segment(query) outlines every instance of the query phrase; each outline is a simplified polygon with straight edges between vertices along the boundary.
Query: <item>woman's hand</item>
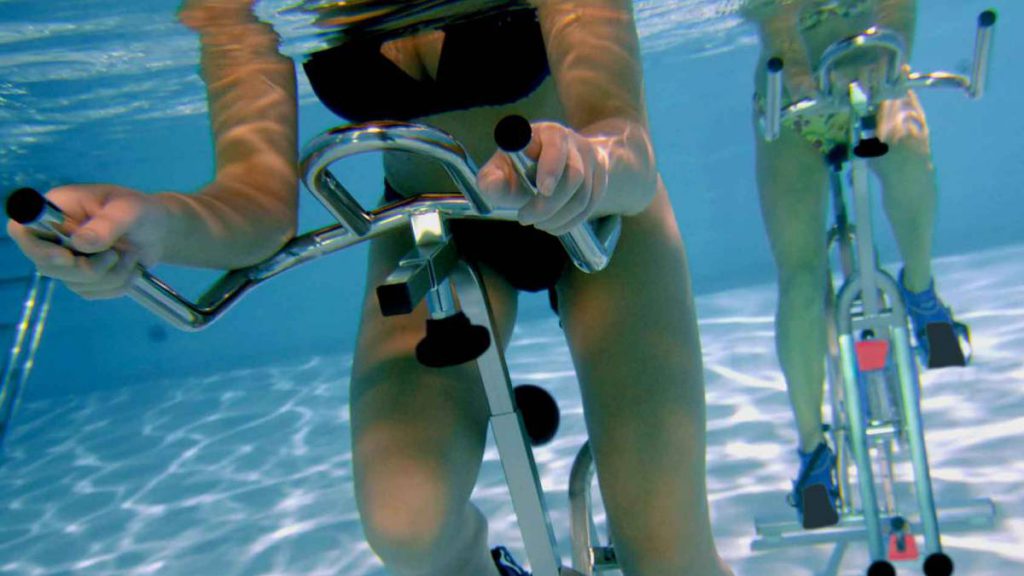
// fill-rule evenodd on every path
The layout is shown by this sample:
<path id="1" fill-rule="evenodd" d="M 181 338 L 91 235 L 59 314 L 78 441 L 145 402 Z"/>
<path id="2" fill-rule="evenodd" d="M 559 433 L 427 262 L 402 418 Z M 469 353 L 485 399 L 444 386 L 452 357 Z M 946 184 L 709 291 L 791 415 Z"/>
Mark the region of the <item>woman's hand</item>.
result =
<path id="1" fill-rule="evenodd" d="M 70 237 L 69 245 L 65 246 L 42 238 L 35 232 L 12 221 L 8 221 L 7 232 L 42 274 L 61 280 L 73 291 L 87 299 L 113 298 L 124 294 L 139 271 L 137 265 L 153 265 L 161 258 L 163 233 L 166 228 L 168 216 L 157 200 L 139 191 L 111 185 L 66 185 L 52 190 L 45 197 L 64 212 L 68 221 L 78 223 L 77 227 L 66 226 L 62 231 Z"/>
<path id="2" fill-rule="evenodd" d="M 560 124 L 549 122 L 532 123 L 533 137 L 523 154 L 537 163 L 536 184 L 538 194 L 534 195 L 521 181 L 506 153 L 498 151 L 478 172 L 478 188 L 496 207 L 518 209 L 518 221 L 524 225 L 530 225 L 554 235 L 561 235 L 587 220 L 604 195 L 608 185 L 608 155 L 600 139 L 588 138 Z"/>

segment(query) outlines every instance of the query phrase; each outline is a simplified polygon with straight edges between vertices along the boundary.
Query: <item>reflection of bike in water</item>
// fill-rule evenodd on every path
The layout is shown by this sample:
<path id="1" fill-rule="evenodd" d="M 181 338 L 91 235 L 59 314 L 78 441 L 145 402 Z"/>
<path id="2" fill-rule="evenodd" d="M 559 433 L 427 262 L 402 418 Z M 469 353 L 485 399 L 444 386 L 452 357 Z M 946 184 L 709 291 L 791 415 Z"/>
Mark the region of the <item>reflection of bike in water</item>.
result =
<path id="1" fill-rule="evenodd" d="M 936 510 L 923 433 L 918 366 L 913 353 L 905 305 L 897 282 L 879 266 L 873 238 L 866 159 L 883 156 L 889 148 L 875 134 L 877 106 L 881 101 L 915 87 L 951 87 L 966 90 L 974 99 L 983 95 L 995 13 L 988 10 L 980 15 L 972 79 L 946 73 L 921 74 L 905 72 L 905 50 L 899 35 L 875 28 L 830 46 L 817 69 L 820 98 L 781 107 L 783 63 L 778 58 L 769 62 L 764 133 L 769 140 L 778 137 L 782 118 L 842 111 L 850 114 L 852 127 L 848 146 L 838 146 L 828 153 L 834 221 L 827 238 L 832 255 L 826 295 L 829 341 L 825 372 L 832 400 L 832 423 L 827 430 L 836 448 L 840 504 L 838 525 L 804 532 L 796 522 L 758 521 L 754 549 L 828 542 L 836 543 L 825 574 L 836 574 L 848 543 L 866 538 L 872 562 L 868 576 L 896 574 L 891 561 L 917 561 L 920 555 L 914 533 L 920 531 L 924 537 L 924 571 L 929 576 L 949 576 L 955 567 L 940 545 L 940 521 L 944 530 L 968 529 L 992 526 L 995 505 L 987 499 Z M 965 365 L 971 357 L 967 327 L 957 324 L 929 324 L 917 345 L 918 355 L 927 368 Z M 890 56 L 886 79 L 879 86 L 864 86 L 855 81 L 847 86 L 832 86 L 831 78 L 836 62 L 861 50 L 882 51 Z M 847 165 L 854 220 L 849 219 L 844 190 L 844 171 Z M 912 479 L 906 486 L 896 480 L 908 460 Z"/>

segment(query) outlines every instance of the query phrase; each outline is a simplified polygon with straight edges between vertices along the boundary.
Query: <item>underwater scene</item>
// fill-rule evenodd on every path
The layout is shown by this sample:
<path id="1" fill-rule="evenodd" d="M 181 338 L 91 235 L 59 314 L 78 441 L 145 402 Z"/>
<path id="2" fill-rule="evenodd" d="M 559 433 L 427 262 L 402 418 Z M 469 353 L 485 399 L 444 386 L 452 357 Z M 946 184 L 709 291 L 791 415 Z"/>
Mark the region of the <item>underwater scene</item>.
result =
<path id="1" fill-rule="evenodd" d="M 628 517 L 678 527 L 679 534 L 657 534 L 693 554 L 718 551 L 717 575 L 933 574 L 978 576 L 1024 574 L 1024 190 L 1024 118 L 1019 114 L 1024 4 L 1011 0 L 542 0 L 252 0 L 0 0 L 0 194 L 115 185 L 144 207 L 148 198 L 177 198 L 174 210 L 200 214 L 174 230 L 183 238 L 148 254 L 142 223 L 95 258 L 85 258 L 69 228 L 30 228 L 9 199 L 10 224 L 0 235 L 0 575 L 299 575 L 474 574 L 439 567 L 444 551 L 421 552 L 438 565 L 407 569 L 372 507 L 402 495 L 374 496 L 372 452 L 374 421 L 398 414 L 372 404 L 389 389 L 413 411 L 431 411 L 405 380 L 417 371 L 388 355 L 411 351 L 419 337 L 377 321 L 384 280 L 430 302 L 415 313 L 437 322 L 455 306 L 490 313 L 511 382 L 544 388 L 558 406 L 557 434 L 530 450 L 563 574 L 664 574 L 643 555 L 661 544 Z M 502 464 L 508 430 L 486 424 L 491 390 L 451 402 L 481 408 L 470 424 L 482 462 L 465 464 L 469 502 L 486 517 L 488 546 L 504 546 L 523 568 L 496 565 L 499 576 L 545 575 Z M 559 233 L 498 242 L 496 228 L 450 227 L 457 247 L 438 247 L 431 208 L 482 220 L 472 190 L 478 170 L 503 199 L 533 187 L 534 222 Z M 574 464 L 588 438 L 600 465 L 593 486 L 593 566 L 578 566 L 570 489 Z M 650 477 L 645 493 L 662 488 L 665 446 L 694 448 L 677 459 L 687 482 L 669 490 L 663 517 L 618 495 L 607 512 L 598 481 L 617 487 Z M 274 245 L 215 245 L 264 205 L 282 206 L 298 223 Z M 597 214 L 617 226 L 608 263 L 588 252 L 561 254 Z M 533 144 L 497 154 L 491 126 L 511 112 L 533 121 Z M 543 184 L 550 157 L 517 178 L 514 156 L 536 156 L 542 134 L 545 151 L 568 145 L 562 184 Z M 448 272 L 459 295 L 466 281 L 458 257 L 479 266 L 491 302 L 477 310 L 472 295 L 450 297 Z M 535 277 L 556 253 L 556 281 L 524 290 L 491 251 Z M 657 425 L 702 414 L 704 427 L 673 436 Z M 679 412 L 657 408 L 675 401 L 668 377 L 692 384 Z M 649 431 L 615 427 L 616 410 L 638 413 Z M 615 343 L 649 348 L 652 364 L 616 354 Z M 269 169 L 230 172 L 229 160 L 247 153 Z M 463 424 L 453 416 L 416 432 L 440 436 Z M 402 244 L 375 235 L 410 223 L 415 232 Z M 671 499 L 706 490 L 707 512 Z M 59 194 L 48 198 L 73 214 L 94 209 Z M 267 191 L 276 177 L 289 178 L 297 197 Z M 873 468 L 875 506 L 866 505 L 864 463 Z M 443 133 L 395 127 L 382 121 L 425 122 Z M 221 16 L 246 22 L 236 30 L 209 25 Z M 523 214 L 499 205 L 493 218 L 514 221 Z M 604 546 L 617 548 L 623 566 L 600 556 Z M 560 194 L 573 181 L 557 211 L 542 202 Z M 847 190 L 842 214 L 829 186 Z M 587 257 L 612 272 L 582 272 Z M 858 271 L 872 257 L 884 274 Z M 700 540 L 706 512 L 713 544 Z M 372 120 L 368 130 L 330 130 Z M 206 208 L 184 199 L 221 197 Z M 108 271 L 122 279 L 89 287 Z"/>

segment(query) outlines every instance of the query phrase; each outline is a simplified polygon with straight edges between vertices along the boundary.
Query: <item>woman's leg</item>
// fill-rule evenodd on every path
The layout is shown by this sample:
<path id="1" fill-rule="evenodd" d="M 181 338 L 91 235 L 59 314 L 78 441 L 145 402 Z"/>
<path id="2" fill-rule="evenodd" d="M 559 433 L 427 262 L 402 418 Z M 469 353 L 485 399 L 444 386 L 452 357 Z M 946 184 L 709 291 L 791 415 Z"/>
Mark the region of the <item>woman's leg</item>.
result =
<path id="1" fill-rule="evenodd" d="M 936 175 L 931 159 L 928 128 L 923 110 L 915 93 L 909 92 L 904 99 L 885 101 L 879 113 L 879 138 L 890 145 L 889 153 L 872 161 L 872 167 L 882 183 L 884 208 L 904 261 L 904 282 L 907 289 L 917 293 L 928 288 L 931 281 L 931 254 L 937 195 Z"/>
<path id="2" fill-rule="evenodd" d="M 351 384 L 352 447 L 356 498 L 367 540 L 392 574 L 399 576 L 487 576 L 499 574 L 489 555 L 486 520 L 469 499 L 478 475 L 484 449 L 489 412 L 474 363 L 442 369 L 425 368 L 416 362 L 413 349 L 425 333 L 426 307 L 423 303 L 410 315 L 382 317 L 374 291 L 398 261 L 413 246 L 410 234 L 404 231 L 376 240 L 371 248 L 367 288 Z M 516 292 L 492 272 L 481 270 L 488 291 L 500 342 L 509 342 L 516 310 Z"/>
<path id="3" fill-rule="evenodd" d="M 618 558 L 626 576 L 717 576 L 731 574 L 717 555 L 711 532 L 705 482 L 705 420 L 701 352 L 685 253 L 668 198 L 662 186 L 652 205 L 639 216 L 623 219 L 622 236 L 609 268 L 591 276 L 574 269 L 563 277 L 558 288 L 561 315 L 581 386 L 587 427 Z"/>
<path id="4" fill-rule="evenodd" d="M 778 306 L 776 320 L 776 348 L 797 422 L 800 450 L 807 454 L 823 441 L 822 416 L 826 330 L 824 303 L 827 255 L 825 236 L 825 224 L 827 173 L 822 154 L 793 130 L 784 128 L 776 141 L 766 143 L 755 127 L 757 155 L 756 169 L 763 217 L 778 273 Z"/>

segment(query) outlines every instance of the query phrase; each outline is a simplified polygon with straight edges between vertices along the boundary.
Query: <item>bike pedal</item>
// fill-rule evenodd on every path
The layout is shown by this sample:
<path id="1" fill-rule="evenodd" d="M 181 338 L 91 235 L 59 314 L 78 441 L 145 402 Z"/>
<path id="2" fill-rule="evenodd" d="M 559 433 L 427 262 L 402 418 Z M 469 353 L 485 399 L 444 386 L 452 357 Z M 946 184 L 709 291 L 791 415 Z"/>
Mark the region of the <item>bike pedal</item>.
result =
<path id="1" fill-rule="evenodd" d="M 927 364 L 928 369 L 951 367 L 955 366 L 960 367 L 966 366 L 966 359 L 960 345 L 959 338 L 955 332 L 953 325 L 946 323 L 929 323 L 926 328 L 926 335 L 929 353 Z"/>
<path id="2" fill-rule="evenodd" d="M 804 489 L 801 494 L 803 511 L 802 525 L 804 529 L 813 529 L 836 525 L 840 521 L 833 501 L 831 499 L 825 486 L 821 484 L 815 484 Z"/>

